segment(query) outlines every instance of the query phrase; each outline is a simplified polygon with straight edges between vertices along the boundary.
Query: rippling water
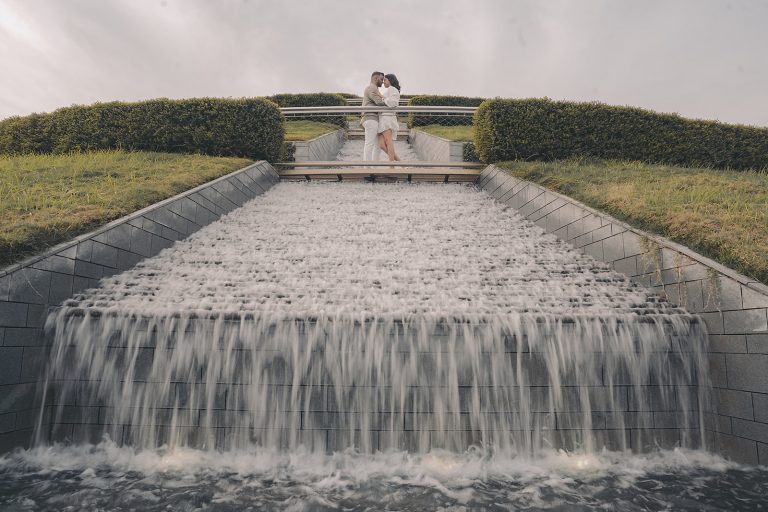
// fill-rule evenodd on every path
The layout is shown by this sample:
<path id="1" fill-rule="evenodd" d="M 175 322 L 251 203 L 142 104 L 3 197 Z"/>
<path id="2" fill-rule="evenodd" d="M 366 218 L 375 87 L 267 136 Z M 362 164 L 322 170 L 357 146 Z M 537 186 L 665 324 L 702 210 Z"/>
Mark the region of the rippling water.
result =
<path id="1" fill-rule="evenodd" d="M 304 453 L 241 451 L 230 453 L 206 452 L 188 449 L 144 451 L 138 452 L 106 442 L 93 446 L 43 448 L 0 458 L 0 509 L 12 511 L 39 510 L 190 510 L 236 511 L 243 510 L 388 510 L 415 511 L 434 510 L 463 511 L 467 510 L 654 511 L 740 511 L 765 510 L 768 487 L 768 470 L 742 467 L 706 453 L 679 449 L 644 455 L 610 452 L 588 455 L 549 451 L 531 459 L 501 456 L 491 457 L 474 451 L 460 454 L 439 451 L 419 455 L 397 452 L 362 455 L 348 451 L 330 456 Z"/>

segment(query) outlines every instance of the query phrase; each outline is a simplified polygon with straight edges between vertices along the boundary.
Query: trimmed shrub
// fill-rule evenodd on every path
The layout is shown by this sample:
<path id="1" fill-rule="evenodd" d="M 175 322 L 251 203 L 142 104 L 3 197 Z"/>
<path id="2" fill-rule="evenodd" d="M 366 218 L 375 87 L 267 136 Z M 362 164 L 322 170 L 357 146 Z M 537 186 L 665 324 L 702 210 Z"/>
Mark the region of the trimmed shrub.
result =
<path id="1" fill-rule="evenodd" d="M 479 162 L 479 158 L 474 144 L 473 142 L 465 142 L 463 146 L 463 161 L 468 162 Z"/>
<path id="2" fill-rule="evenodd" d="M 334 93 L 303 93 L 295 94 L 285 93 L 268 97 L 281 107 L 308 107 L 331 106 L 347 106 L 347 102 L 344 96 Z M 305 116 L 290 117 L 291 120 L 302 120 L 328 122 L 344 128 L 348 127 L 345 116 L 325 116 L 309 115 Z"/>
<path id="3" fill-rule="evenodd" d="M 180 153 L 198 153 L 216 156 L 233 156 L 274 161 L 279 157 L 284 139 L 282 116 L 274 103 L 261 98 L 238 99 L 201 98 L 181 100 L 158 99 L 135 103 L 112 102 L 62 108 L 51 113 L 10 118 L 0 122 L 0 154 L 40 153 L 61 153 L 105 149 L 141 150 Z"/>
<path id="4" fill-rule="evenodd" d="M 479 98 L 456 96 L 422 95 L 411 97 L 408 102 L 408 106 L 459 106 L 476 107 L 480 105 L 485 99 Z M 443 125 L 471 125 L 473 121 L 472 115 L 462 116 L 434 116 L 414 114 L 409 114 L 408 119 L 408 127 L 411 128 L 419 126 L 432 125 L 436 124 Z"/>
<path id="5" fill-rule="evenodd" d="M 763 169 L 768 167 L 768 129 L 741 125 L 731 125 L 713 121 L 687 119 L 675 114 L 663 114 L 638 108 L 612 106 L 599 103 L 579 103 L 545 99 L 496 99 L 484 101 L 475 114 L 475 144 L 479 157 L 486 162 L 506 160 L 554 160 L 581 156 L 686 166 L 743 169 Z"/>

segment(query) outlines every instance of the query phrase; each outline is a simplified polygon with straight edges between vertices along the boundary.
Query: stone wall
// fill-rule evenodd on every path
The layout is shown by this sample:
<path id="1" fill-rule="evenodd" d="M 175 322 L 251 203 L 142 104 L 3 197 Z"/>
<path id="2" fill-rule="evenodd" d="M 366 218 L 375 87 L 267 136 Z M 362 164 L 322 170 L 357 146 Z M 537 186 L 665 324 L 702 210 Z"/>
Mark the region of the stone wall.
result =
<path id="1" fill-rule="evenodd" d="M 443 138 L 428 134 L 418 129 L 411 129 L 409 135 L 409 141 L 414 151 L 418 156 L 419 160 L 432 161 L 439 161 L 462 162 L 464 159 L 463 153 L 464 149 L 464 142 L 451 141 Z"/>
<path id="2" fill-rule="evenodd" d="M 294 154 L 294 161 L 298 162 L 309 161 L 326 161 L 335 160 L 345 140 L 345 131 L 340 129 L 307 141 L 297 141 L 293 143 L 295 149 Z"/>
<path id="3" fill-rule="evenodd" d="M 477 184 L 494 198 L 516 209 L 525 218 L 597 259 L 609 263 L 613 268 L 703 318 L 710 334 L 709 359 L 713 388 L 713 412 L 707 417 L 711 448 L 734 460 L 745 463 L 768 465 L 768 287 L 664 238 L 643 232 L 567 197 L 548 190 L 540 186 L 511 176 L 494 166 L 487 166 Z"/>
<path id="4" fill-rule="evenodd" d="M 127 270 L 143 259 L 154 255 L 264 192 L 280 179 L 269 163 L 262 161 L 117 220 L 97 230 L 55 247 L 45 253 L 0 271 L 0 452 L 29 444 L 40 407 L 36 397 L 37 388 L 47 356 L 47 348 L 43 330 L 48 308 L 57 305 L 82 290 L 97 286 L 100 279 Z"/>

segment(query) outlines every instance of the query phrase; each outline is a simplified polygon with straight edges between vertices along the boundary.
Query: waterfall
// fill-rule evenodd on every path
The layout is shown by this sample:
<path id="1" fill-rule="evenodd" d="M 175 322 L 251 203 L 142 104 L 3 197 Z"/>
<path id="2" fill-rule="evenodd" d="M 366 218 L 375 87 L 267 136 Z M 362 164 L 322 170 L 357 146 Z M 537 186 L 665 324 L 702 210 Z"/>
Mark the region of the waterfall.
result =
<path id="1" fill-rule="evenodd" d="M 683 445 L 698 446 L 703 437 L 703 410 L 707 398 L 706 331 L 699 319 L 656 298 L 599 262 L 573 250 L 474 188 L 453 185 L 279 184 L 263 196 L 127 272 L 104 280 L 100 288 L 84 292 L 49 314 L 47 328 L 54 341 L 47 377 L 48 394 L 38 430 L 38 440 L 67 438 L 76 426 L 96 439 L 105 434 L 116 442 L 146 449 L 164 445 L 237 451 L 254 445 L 277 450 L 339 451 L 352 447 L 366 453 L 393 449 L 422 453 L 435 449 L 463 451 L 469 448 L 533 455 L 544 447 L 646 449 L 671 437 Z"/>

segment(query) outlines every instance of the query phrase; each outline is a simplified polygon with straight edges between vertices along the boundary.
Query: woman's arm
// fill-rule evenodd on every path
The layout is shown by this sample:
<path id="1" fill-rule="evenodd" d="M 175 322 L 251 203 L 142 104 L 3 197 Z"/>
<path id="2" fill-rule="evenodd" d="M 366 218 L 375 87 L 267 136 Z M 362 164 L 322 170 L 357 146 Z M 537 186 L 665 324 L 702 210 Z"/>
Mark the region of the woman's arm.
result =
<path id="1" fill-rule="evenodd" d="M 399 106 L 400 94 L 398 90 L 394 87 L 390 87 L 391 91 L 388 96 L 384 100 L 385 104 L 389 107 L 395 107 Z"/>

